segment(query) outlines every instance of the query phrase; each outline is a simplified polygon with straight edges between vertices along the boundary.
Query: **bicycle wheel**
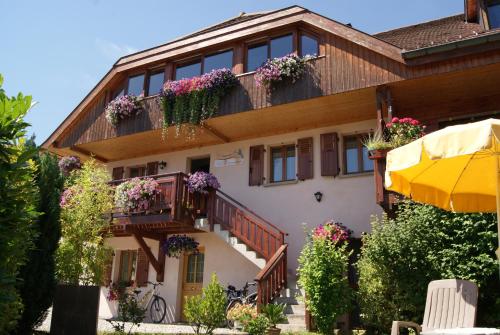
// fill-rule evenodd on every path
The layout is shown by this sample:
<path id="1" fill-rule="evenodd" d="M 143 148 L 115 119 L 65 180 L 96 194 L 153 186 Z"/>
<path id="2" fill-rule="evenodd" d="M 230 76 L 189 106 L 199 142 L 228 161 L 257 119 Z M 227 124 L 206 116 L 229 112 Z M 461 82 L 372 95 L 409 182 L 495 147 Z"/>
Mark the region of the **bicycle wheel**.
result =
<path id="1" fill-rule="evenodd" d="M 227 327 L 231 329 L 234 329 L 234 320 L 227 319 L 228 314 L 232 308 L 234 308 L 237 306 L 242 304 L 242 301 L 239 299 L 234 299 L 236 300 L 231 300 L 226 308 L 226 317 Z"/>
<path id="2" fill-rule="evenodd" d="M 161 323 L 163 320 L 165 316 L 166 312 L 166 303 L 164 299 L 162 297 L 155 295 L 152 302 L 151 301 L 150 309 L 150 313 L 151 321 L 154 323 Z"/>
<path id="3" fill-rule="evenodd" d="M 246 299 L 246 303 L 252 306 L 256 306 L 257 302 L 257 294 L 256 292 L 248 295 L 245 299 Z"/>

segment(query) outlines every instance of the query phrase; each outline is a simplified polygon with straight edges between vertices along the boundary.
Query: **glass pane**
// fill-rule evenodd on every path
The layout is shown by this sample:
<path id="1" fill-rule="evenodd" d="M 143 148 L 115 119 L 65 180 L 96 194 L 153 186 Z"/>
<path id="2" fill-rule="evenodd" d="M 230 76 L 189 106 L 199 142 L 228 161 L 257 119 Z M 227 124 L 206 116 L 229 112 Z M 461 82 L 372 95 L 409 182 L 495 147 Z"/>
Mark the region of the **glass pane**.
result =
<path id="1" fill-rule="evenodd" d="M 128 95 L 138 96 L 142 94 L 143 93 L 144 81 L 144 75 L 137 75 L 139 76 L 131 77 L 129 78 L 128 89 Z"/>
<path id="2" fill-rule="evenodd" d="M 115 95 L 114 93 L 113 99 L 119 97 L 123 96 L 125 92 L 123 88 L 119 91 L 115 92 Z"/>
<path id="3" fill-rule="evenodd" d="M 128 269 L 129 259 L 129 252 L 127 251 L 122 251 L 121 262 L 120 266 L 121 270 L 120 277 L 120 281 L 127 281 L 129 280 L 128 276 L 128 272 L 129 268 Z"/>
<path id="4" fill-rule="evenodd" d="M 273 173 L 272 180 L 274 182 L 278 182 L 283 180 L 282 169 L 283 171 L 283 161 L 281 153 L 281 148 L 273 148 L 272 151 L 272 165 L 273 163 L 272 169 Z"/>
<path id="5" fill-rule="evenodd" d="M 488 6 L 488 16 L 490 27 L 492 29 L 500 27 L 500 4 L 496 4 Z"/>
<path id="6" fill-rule="evenodd" d="M 369 153 L 367 148 L 363 146 L 363 171 L 373 171 L 374 167 L 373 166 L 373 161 L 368 158 L 369 157 Z"/>
<path id="7" fill-rule="evenodd" d="M 226 68 L 231 70 L 233 65 L 233 50 L 228 51 L 208 56 L 205 57 L 204 62 L 204 73 L 207 73 L 215 69 L 219 69 Z"/>
<path id="8" fill-rule="evenodd" d="M 195 281 L 196 260 L 196 255 L 192 254 L 188 256 L 188 261 L 186 277 L 186 282 L 189 283 L 194 283 Z"/>
<path id="9" fill-rule="evenodd" d="M 203 281 L 204 262 L 204 255 L 205 254 L 201 253 L 197 255 L 197 259 L 196 276 L 195 281 L 196 279 L 196 283 L 202 283 Z"/>
<path id="10" fill-rule="evenodd" d="M 357 139 L 353 138 L 354 139 L 345 139 L 346 161 L 346 173 L 354 173 L 359 172 L 358 159 L 358 144 Z"/>
<path id="11" fill-rule="evenodd" d="M 247 71 L 254 71 L 264 63 L 267 59 L 267 44 L 256 46 L 248 48 L 247 63 Z"/>
<path id="12" fill-rule="evenodd" d="M 270 43 L 271 51 L 271 58 L 281 57 L 289 54 L 293 52 L 293 42 L 292 35 L 287 35 L 285 36 L 284 36 L 272 39 Z"/>
<path id="13" fill-rule="evenodd" d="M 295 159 L 295 147 L 292 146 L 287 148 L 287 152 L 286 173 L 286 180 L 293 180 L 296 178 Z"/>
<path id="14" fill-rule="evenodd" d="M 161 90 L 164 82 L 164 72 L 160 72 L 158 73 L 153 74 L 149 76 L 148 94 L 149 96 L 158 94 Z"/>
<path id="15" fill-rule="evenodd" d="M 186 79 L 201 75 L 201 62 L 192 63 L 192 64 L 176 67 L 176 74 L 175 79 L 177 80 L 186 78 Z"/>
<path id="16" fill-rule="evenodd" d="M 130 253 L 132 258 L 130 264 L 131 268 L 129 281 L 130 280 L 134 280 L 135 282 L 136 276 L 136 270 L 137 256 L 137 252 L 135 251 L 131 251 Z"/>
<path id="17" fill-rule="evenodd" d="M 305 56 L 308 55 L 313 56 L 317 56 L 318 52 L 318 42 L 317 40 L 306 35 L 301 35 L 301 41 L 300 39 L 301 48 L 300 52 L 301 56 Z"/>

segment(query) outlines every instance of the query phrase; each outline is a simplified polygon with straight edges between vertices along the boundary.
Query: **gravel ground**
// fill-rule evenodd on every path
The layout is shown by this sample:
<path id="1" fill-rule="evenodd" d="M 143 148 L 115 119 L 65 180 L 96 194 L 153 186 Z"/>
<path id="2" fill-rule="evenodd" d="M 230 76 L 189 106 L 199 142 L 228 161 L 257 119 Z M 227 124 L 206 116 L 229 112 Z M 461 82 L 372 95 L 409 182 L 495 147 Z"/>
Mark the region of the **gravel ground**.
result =
<path id="1" fill-rule="evenodd" d="M 139 327 L 135 327 L 133 333 L 151 333 L 174 334 L 195 334 L 191 326 L 180 324 L 162 324 L 142 323 Z M 110 323 L 103 319 L 98 319 L 98 332 L 112 332 L 114 331 Z M 215 330 L 215 334 L 222 335 L 226 335 L 247 334 L 238 331 L 234 331 L 229 329 L 222 328 Z M 47 331 L 47 333 L 50 329 L 51 311 L 50 309 L 47 317 L 41 326 L 36 330 Z M 130 323 L 127 323 L 125 329 L 128 330 L 131 325 Z"/>

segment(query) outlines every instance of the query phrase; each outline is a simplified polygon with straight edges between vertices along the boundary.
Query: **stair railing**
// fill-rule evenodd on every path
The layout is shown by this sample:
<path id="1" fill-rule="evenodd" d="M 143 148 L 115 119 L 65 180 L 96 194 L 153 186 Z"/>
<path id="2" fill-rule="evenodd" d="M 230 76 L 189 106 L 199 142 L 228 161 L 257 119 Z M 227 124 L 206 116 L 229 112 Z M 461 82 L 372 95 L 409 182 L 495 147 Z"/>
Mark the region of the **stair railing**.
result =
<path id="1" fill-rule="evenodd" d="M 282 289 L 287 287 L 287 249 L 288 245 L 284 243 L 276 252 L 266 264 L 266 265 L 258 274 L 255 279 L 257 286 L 257 308 L 260 312 L 261 305 L 268 304 L 276 297 L 279 296 Z"/>

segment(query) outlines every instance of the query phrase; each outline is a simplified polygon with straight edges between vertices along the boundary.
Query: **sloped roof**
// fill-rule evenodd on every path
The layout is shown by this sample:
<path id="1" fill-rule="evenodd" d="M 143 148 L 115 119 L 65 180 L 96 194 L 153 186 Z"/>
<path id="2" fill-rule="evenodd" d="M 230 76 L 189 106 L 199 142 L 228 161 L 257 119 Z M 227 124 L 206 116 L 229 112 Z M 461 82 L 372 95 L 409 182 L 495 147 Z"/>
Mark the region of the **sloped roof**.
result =
<path id="1" fill-rule="evenodd" d="M 464 14 L 462 14 L 431 21 L 392 30 L 375 34 L 373 36 L 392 44 L 407 51 L 453 42 L 475 37 L 485 32 L 480 24 L 472 22 L 466 22 Z"/>

